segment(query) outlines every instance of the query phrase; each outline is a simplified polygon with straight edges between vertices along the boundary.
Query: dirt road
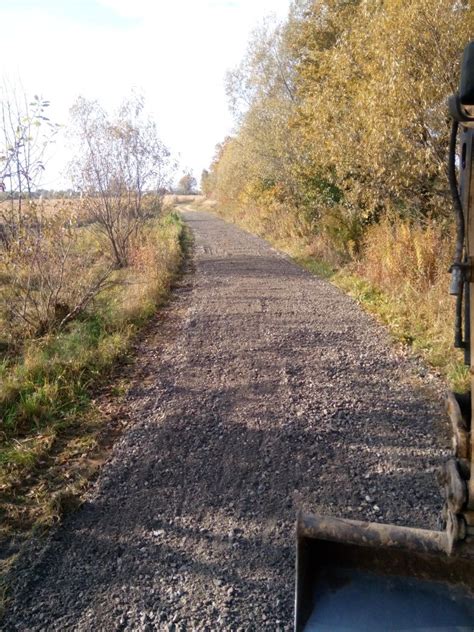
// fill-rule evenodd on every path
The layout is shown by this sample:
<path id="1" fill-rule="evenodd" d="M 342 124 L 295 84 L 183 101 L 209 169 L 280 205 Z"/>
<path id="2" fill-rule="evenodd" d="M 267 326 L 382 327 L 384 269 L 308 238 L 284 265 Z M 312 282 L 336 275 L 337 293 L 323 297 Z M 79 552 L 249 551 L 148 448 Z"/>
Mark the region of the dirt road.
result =
<path id="1" fill-rule="evenodd" d="M 386 332 L 335 287 L 306 273 L 263 241 L 205 213 L 183 212 L 195 238 L 194 262 L 165 315 L 140 347 L 127 403 L 133 421 L 114 450 L 86 504 L 59 529 L 36 562 L 20 579 L 21 587 L 3 625 L 6 630 L 88 631 L 131 630 L 290 630 L 292 618 L 294 545 L 294 520 L 299 507 L 344 516 L 436 528 L 442 504 L 435 473 L 448 445 L 444 414 L 435 391 L 419 384 L 436 383 L 417 362 L 392 350 Z"/>

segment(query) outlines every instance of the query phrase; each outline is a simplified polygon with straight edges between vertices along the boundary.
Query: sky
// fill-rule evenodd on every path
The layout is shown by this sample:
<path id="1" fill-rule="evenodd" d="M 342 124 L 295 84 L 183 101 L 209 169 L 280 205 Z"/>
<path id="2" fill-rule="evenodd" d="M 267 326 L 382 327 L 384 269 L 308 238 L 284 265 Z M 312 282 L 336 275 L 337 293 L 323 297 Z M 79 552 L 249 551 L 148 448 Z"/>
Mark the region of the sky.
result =
<path id="1" fill-rule="evenodd" d="M 161 138 L 179 160 L 180 172 L 191 169 L 199 182 L 201 170 L 209 165 L 216 145 L 232 130 L 232 120 L 227 104 L 224 79 L 226 71 L 237 65 L 244 55 L 251 32 L 270 14 L 283 19 L 288 13 L 290 0 L 0 0 L 0 77 L 10 83 L 20 82 L 28 95 L 38 94 L 51 101 L 50 118 L 62 125 L 67 125 L 69 108 L 79 95 L 97 100 L 111 111 L 134 90 L 145 97 L 146 109 L 156 120 Z M 55 145 L 54 154 L 49 160 L 43 184 L 45 188 L 59 188 L 68 184 L 64 168 L 68 158 L 62 132 Z"/>

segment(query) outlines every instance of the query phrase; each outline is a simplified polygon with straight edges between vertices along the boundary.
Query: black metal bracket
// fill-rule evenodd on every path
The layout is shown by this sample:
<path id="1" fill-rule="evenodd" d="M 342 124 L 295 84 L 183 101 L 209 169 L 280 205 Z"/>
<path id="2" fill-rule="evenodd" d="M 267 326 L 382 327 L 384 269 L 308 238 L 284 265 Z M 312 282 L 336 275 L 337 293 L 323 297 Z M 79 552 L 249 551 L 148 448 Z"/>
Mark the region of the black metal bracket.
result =
<path id="1" fill-rule="evenodd" d="M 458 95 L 451 95 L 448 99 L 448 105 L 450 114 L 453 119 L 458 122 L 467 127 L 474 127 L 474 117 L 469 114 L 466 109 Z"/>

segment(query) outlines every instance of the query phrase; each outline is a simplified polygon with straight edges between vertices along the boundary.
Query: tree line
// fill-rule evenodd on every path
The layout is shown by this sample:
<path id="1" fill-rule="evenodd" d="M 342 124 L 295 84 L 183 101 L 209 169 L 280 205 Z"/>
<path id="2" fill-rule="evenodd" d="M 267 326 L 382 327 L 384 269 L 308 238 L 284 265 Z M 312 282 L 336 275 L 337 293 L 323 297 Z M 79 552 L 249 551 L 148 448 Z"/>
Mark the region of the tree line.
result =
<path id="1" fill-rule="evenodd" d="M 460 54 L 474 31 L 474 8 L 469 0 L 297 0 L 292 4 L 287 21 L 277 24 L 268 21 L 255 31 L 241 64 L 227 75 L 227 91 L 237 130 L 218 146 L 212 164 L 202 175 L 202 190 L 228 212 L 248 218 L 260 231 L 280 235 L 311 235 L 324 255 L 344 261 L 359 256 L 371 226 L 385 220 L 414 222 L 447 221 L 451 213 L 446 174 L 446 160 L 450 126 L 446 103 L 447 96 L 457 90 Z"/>

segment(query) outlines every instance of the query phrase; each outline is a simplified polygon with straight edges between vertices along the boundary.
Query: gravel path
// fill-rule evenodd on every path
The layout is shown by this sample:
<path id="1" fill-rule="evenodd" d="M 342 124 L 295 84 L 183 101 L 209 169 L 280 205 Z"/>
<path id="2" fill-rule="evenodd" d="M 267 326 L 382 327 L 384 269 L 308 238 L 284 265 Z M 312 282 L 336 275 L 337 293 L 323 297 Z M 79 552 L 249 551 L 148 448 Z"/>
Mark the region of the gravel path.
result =
<path id="1" fill-rule="evenodd" d="M 34 564 L 16 578 L 20 587 L 3 625 L 5 630 L 94 630 L 250 631 L 291 629 L 293 596 L 294 522 L 298 508 L 355 518 L 439 528 L 442 503 L 435 472 L 448 449 L 447 427 L 437 391 L 439 384 L 416 361 L 393 350 L 386 332 L 335 287 L 306 273 L 263 241 L 204 212 L 183 212 L 195 236 L 194 270 L 186 275 L 164 317 L 141 345 L 127 398 L 132 422 L 117 444 L 86 504 L 59 528 Z"/>

